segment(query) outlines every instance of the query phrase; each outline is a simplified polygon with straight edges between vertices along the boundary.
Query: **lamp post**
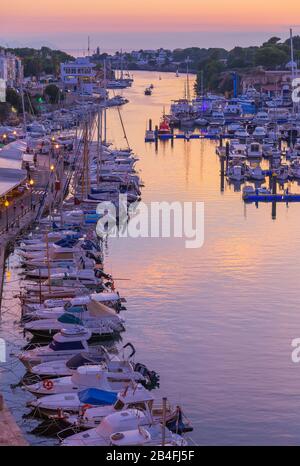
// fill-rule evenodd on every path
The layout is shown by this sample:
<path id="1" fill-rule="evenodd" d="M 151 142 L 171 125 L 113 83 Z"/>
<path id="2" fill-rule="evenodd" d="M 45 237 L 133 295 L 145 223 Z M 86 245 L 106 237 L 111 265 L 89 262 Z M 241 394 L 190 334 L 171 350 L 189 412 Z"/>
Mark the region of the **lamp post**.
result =
<path id="1" fill-rule="evenodd" d="M 7 233 L 9 229 L 9 222 L 8 213 L 8 209 L 10 204 L 8 200 L 6 199 L 4 203 L 4 204 L 6 211 L 6 229 Z"/>
<path id="2" fill-rule="evenodd" d="M 52 215 L 52 211 L 53 195 L 53 174 L 55 170 L 55 168 L 54 164 L 51 164 L 49 168 L 50 168 L 50 175 L 49 192 L 50 197 L 49 202 L 49 211 L 50 219 Z"/>
<path id="3" fill-rule="evenodd" d="M 33 192 L 34 180 L 32 179 L 30 179 L 29 182 L 31 194 L 31 202 L 30 200 L 31 206 L 31 211 L 33 208 Z"/>

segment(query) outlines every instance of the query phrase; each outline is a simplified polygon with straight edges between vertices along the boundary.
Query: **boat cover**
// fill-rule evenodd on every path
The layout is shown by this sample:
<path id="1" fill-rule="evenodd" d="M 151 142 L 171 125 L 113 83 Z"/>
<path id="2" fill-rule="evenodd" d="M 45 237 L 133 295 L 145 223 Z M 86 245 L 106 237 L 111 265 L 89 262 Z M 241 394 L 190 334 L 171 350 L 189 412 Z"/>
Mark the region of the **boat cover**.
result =
<path id="1" fill-rule="evenodd" d="M 105 361 L 105 353 L 103 352 L 104 353 L 98 355 L 94 354 L 92 357 L 87 354 L 83 352 L 75 355 L 67 361 L 66 365 L 69 369 L 74 370 L 75 370 L 79 367 L 91 364 L 97 364 L 102 362 Z"/>
<path id="2" fill-rule="evenodd" d="M 67 324 L 71 324 L 83 326 L 83 322 L 79 318 L 74 315 L 68 313 L 64 313 L 63 315 L 58 318 L 58 320 L 60 323 Z"/>
<path id="3" fill-rule="evenodd" d="M 90 314 L 90 316 L 97 318 L 110 318 L 115 316 L 116 315 L 115 310 L 105 305 L 100 302 L 96 302 L 94 300 L 87 304 L 87 308 Z"/>
<path id="4" fill-rule="evenodd" d="M 111 405 L 115 403 L 117 399 L 117 394 L 113 392 L 101 390 L 94 388 L 89 388 L 89 389 L 82 391 L 79 392 L 78 395 L 80 402 L 85 404 L 98 405 Z"/>

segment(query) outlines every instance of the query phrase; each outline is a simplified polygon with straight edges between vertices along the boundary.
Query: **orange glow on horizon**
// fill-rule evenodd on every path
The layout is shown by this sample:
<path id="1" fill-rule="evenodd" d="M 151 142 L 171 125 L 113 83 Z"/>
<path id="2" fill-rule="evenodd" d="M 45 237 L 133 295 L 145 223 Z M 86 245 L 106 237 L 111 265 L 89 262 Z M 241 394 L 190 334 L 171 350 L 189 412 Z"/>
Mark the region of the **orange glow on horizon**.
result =
<path id="1" fill-rule="evenodd" d="M 270 28 L 284 28 L 297 23 L 297 15 L 300 20 L 298 0 L 287 0 L 284 5 L 284 15 L 281 1 L 276 0 L 271 3 L 254 0 L 218 0 L 210 3 L 199 0 L 188 0 L 184 2 L 152 0 L 150 5 L 137 0 L 113 0 L 109 2 L 99 2 L 99 0 L 90 0 L 87 4 L 80 1 L 75 2 L 70 0 L 54 0 L 42 3 L 37 6 L 36 2 L 32 0 L 16 0 L 11 4 L 4 4 L 1 9 L 2 24 L 1 26 L 2 34 L 11 33 L 15 30 L 16 34 L 27 33 L 33 35 L 45 32 L 101 32 L 115 32 L 126 31 L 130 32 L 159 31 L 165 32 L 172 31 L 209 31 L 229 29 L 241 31 L 246 27 L 252 31 Z"/>

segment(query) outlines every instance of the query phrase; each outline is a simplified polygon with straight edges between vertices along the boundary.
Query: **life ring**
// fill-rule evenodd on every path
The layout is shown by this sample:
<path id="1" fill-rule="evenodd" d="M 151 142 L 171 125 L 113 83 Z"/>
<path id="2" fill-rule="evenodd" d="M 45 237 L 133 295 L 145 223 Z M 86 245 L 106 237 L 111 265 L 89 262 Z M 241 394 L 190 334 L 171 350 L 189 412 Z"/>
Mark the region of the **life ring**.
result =
<path id="1" fill-rule="evenodd" d="M 52 390 L 54 386 L 54 385 L 52 381 L 47 379 L 48 380 L 44 380 L 43 385 L 43 387 L 47 390 Z"/>

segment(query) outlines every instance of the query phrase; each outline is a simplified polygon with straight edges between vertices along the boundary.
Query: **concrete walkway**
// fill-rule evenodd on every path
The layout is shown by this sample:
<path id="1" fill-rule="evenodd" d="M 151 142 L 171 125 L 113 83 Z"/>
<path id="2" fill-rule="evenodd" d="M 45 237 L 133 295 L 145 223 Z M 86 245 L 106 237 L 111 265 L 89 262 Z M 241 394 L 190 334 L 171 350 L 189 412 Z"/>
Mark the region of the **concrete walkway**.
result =
<path id="1" fill-rule="evenodd" d="M 2 399 L 2 397 L 0 394 L 0 446 L 27 446 L 29 445 L 24 437 L 22 432 L 8 409 Z"/>

